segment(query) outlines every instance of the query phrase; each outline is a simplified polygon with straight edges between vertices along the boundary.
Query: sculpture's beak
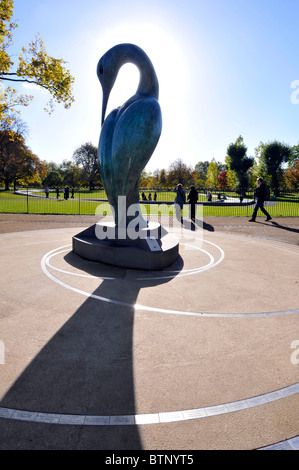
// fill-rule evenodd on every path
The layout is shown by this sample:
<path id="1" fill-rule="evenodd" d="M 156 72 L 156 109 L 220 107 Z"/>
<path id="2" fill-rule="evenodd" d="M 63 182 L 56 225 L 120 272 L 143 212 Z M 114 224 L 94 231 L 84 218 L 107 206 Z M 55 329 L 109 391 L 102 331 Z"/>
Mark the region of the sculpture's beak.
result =
<path id="1" fill-rule="evenodd" d="M 107 105 L 109 94 L 108 94 L 104 92 L 103 94 L 102 111 L 102 121 L 101 125 L 103 125 L 105 118 L 106 111 Z"/>

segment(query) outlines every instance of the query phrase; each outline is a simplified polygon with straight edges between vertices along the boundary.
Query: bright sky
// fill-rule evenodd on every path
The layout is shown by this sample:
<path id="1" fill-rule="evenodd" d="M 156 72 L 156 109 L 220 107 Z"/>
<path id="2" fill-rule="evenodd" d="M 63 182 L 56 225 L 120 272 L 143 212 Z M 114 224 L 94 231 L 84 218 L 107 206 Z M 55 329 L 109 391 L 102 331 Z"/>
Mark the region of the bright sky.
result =
<path id="1" fill-rule="evenodd" d="M 102 90 L 96 75 L 96 67 L 99 59 L 108 49 L 119 43 L 130 42 L 140 46 L 149 56 L 155 68 L 159 80 L 163 127 L 159 143 L 146 169 L 150 171 L 167 167 L 179 157 L 187 164 L 193 166 L 200 161 L 215 159 L 224 162 L 227 148 L 241 133 L 248 148 L 248 155 L 253 155 L 258 144 L 276 139 L 290 145 L 298 145 L 299 139 L 299 93 L 299 37 L 298 28 L 299 0 L 82 0 L 15 0 L 15 19 L 20 26 L 15 30 L 13 50 L 18 56 L 22 46 L 27 46 L 38 31 L 44 41 L 48 54 L 67 61 L 67 67 L 75 78 L 74 94 L 76 100 L 69 111 L 65 109 L 59 104 L 50 118 L 43 110 L 49 98 L 47 92 L 19 87 L 22 92 L 34 93 L 35 98 L 31 105 L 22 111 L 21 117 L 29 127 L 28 145 L 40 159 L 60 163 L 65 159 L 70 160 L 75 149 L 88 141 L 97 146 L 100 132 Z M 126 65 L 120 72 L 111 96 L 108 111 L 120 105 L 136 91 L 139 79 L 137 69 L 132 65 Z"/>

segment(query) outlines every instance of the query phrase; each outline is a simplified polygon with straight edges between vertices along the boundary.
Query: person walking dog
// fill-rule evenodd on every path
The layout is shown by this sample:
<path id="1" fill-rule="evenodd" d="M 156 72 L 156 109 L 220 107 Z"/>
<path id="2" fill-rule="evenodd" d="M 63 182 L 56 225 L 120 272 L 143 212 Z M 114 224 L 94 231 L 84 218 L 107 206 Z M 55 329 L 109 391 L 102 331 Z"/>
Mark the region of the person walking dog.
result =
<path id="1" fill-rule="evenodd" d="M 268 189 L 264 182 L 263 183 L 263 178 L 259 177 L 257 180 L 258 185 L 255 191 L 256 203 L 253 211 L 252 218 L 248 221 L 251 222 L 255 222 L 258 210 L 259 208 L 266 216 L 266 217 L 265 221 L 269 221 L 273 218 L 269 214 L 264 207 L 264 203 L 267 198 Z"/>

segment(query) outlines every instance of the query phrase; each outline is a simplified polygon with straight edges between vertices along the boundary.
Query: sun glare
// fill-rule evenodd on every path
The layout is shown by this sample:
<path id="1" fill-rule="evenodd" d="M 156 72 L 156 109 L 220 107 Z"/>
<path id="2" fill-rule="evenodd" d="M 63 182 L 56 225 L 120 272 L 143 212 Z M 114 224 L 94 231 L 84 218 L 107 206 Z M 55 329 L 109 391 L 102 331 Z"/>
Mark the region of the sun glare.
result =
<path id="1" fill-rule="evenodd" d="M 136 66 L 132 64 L 125 64 L 120 70 L 117 77 L 116 81 L 110 95 L 108 103 L 106 115 L 116 108 L 120 106 L 133 95 L 134 95 L 137 89 L 139 82 L 140 75 L 138 70 Z"/>

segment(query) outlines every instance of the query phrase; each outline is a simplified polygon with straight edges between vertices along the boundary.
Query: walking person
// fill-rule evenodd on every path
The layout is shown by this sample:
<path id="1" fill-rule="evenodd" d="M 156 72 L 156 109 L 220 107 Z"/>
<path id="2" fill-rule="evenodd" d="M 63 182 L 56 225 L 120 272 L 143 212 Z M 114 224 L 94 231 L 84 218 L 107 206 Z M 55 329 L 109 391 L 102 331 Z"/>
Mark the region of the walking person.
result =
<path id="1" fill-rule="evenodd" d="M 263 183 L 263 178 L 259 177 L 257 180 L 258 185 L 255 191 L 255 194 L 256 202 L 252 216 L 252 218 L 248 221 L 251 222 L 255 222 L 258 210 L 259 208 L 266 216 L 266 217 L 265 221 L 269 221 L 272 219 L 270 215 L 266 210 L 264 207 L 264 203 L 267 198 L 268 189 L 264 182 Z"/>
<path id="2" fill-rule="evenodd" d="M 196 209 L 196 205 L 198 200 L 198 193 L 196 190 L 194 185 L 192 185 L 191 184 L 189 193 L 187 199 L 190 205 L 190 217 L 193 222 L 195 222 Z"/>
<path id="3" fill-rule="evenodd" d="M 69 196 L 69 188 L 70 187 L 66 186 L 64 192 L 65 201 L 66 200 L 68 200 Z"/>
<path id="4" fill-rule="evenodd" d="M 182 211 L 184 203 L 185 203 L 186 199 L 186 197 L 185 192 L 181 183 L 179 183 L 176 187 L 176 196 L 175 200 L 176 210 L 176 215 L 177 219 L 183 223 Z"/>

